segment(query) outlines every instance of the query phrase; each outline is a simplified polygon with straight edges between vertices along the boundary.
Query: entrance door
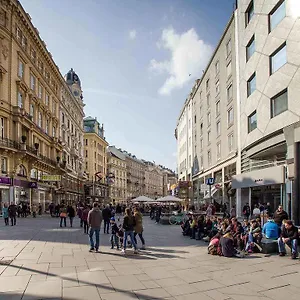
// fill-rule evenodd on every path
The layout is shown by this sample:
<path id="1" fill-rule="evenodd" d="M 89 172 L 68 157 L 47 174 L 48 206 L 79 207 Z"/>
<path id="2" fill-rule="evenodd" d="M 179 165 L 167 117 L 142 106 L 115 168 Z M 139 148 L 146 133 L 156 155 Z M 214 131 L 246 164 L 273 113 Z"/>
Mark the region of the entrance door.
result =
<path id="1" fill-rule="evenodd" d="M 45 210 L 45 192 L 41 192 L 39 193 L 40 195 L 40 203 L 42 206 L 42 211 L 44 214 Z"/>

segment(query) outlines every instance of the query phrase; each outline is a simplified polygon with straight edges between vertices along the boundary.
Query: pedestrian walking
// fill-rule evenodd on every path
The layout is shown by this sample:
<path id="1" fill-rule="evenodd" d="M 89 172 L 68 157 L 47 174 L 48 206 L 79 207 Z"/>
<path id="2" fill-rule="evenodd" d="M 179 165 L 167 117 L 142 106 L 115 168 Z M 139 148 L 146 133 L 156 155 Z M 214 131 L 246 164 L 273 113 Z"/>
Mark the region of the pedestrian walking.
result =
<path id="1" fill-rule="evenodd" d="M 4 219 L 5 225 L 6 226 L 10 225 L 9 224 L 9 214 L 8 207 L 7 203 L 5 203 L 3 208 L 2 209 L 2 214 Z"/>
<path id="2" fill-rule="evenodd" d="M 94 202 L 92 210 L 89 211 L 88 216 L 89 234 L 90 248 L 90 252 L 94 251 L 94 249 L 97 253 L 99 251 L 100 239 L 100 230 L 103 217 L 102 218 L 102 213 L 98 206 L 98 202 Z M 94 242 L 94 233 L 96 242 Z"/>
<path id="3" fill-rule="evenodd" d="M 134 211 L 135 224 L 134 229 L 134 240 L 137 245 L 137 241 L 136 236 L 138 235 L 142 243 L 142 245 L 141 249 L 144 250 L 145 250 L 145 241 L 143 235 L 143 218 L 142 214 L 137 206 L 136 208 L 135 206 Z"/>
<path id="4" fill-rule="evenodd" d="M 120 217 L 122 213 L 122 209 L 120 204 L 118 203 L 116 207 L 116 215 L 118 219 L 118 221 L 120 221 Z"/>
<path id="5" fill-rule="evenodd" d="M 64 227 L 66 227 L 66 221 L 67 213 L 67 209 L 64 204 L 62 204 L 59 211 L 60 221 L 60 227 L 62 227 L 62 223 L 64 223 Z"/>
<path id="6" fill-rule="evenodd" d="M 80 203 L 77 210 L 77 216 L 79 217 L 80 221 L 80 227 L 83 227 L 83 224 L 84 222 L 82 218 L 82 214 L 84 209 L 81 204 L 82 203 Z"/>
<path id="7" fill-rule="evenodd" d="M 41 215 L 42 215 L 42 206 L 40 202 L 38 209 L 38 214 Z"/>
<path id="8" fill-rule="evenodd" d="M 90 209 L 88 206 L 85 206 L 82 212 L 82 217 L 84 232 L 86 234 L 88 234 L 88 216 Z"/>
<path id="9" fill-rule="evenodd" d="M 9 217 L 11 221 L 11 226 L 15 226 L 16 224 L 17 207 L 17 206 L 13 203 L 11 203 L 8 208 Z"/>
<path id="10" fill-rule="evenodd" d="M 36 217 L 37 208 L 35 204 L 33 204 L 32 207 L 32 212 L 33 218 L 37 218 Z"/>
<path id="11" fill-rule="evenodd" d="M 75 216 L 75 211 L 74 209 L 70 204 L 67 209 L 67 213 L 69 218 L 70 223 L 70 227 L 73 227 L 73 220 Z"/>
<path id="12" fill-rule="evenodd" d="M 53 217 L 54 213 L 54 210 L 55 208 L 53 203 L 52 202 L 49 206 L 49 209 L 51 217 Z"/>
<path id="13" fill-rule="evenodd" d="M 114 249 L 115 244 L 116 246 L 119 251 L 119 239 L 118 235 L 119 231 L 118 225 L 116 224 L 114 216 L 113 218 L 112 216 L 110 220 L 111 226 L 111 236 L 110 240 L 111 244 L 111 249 Z"/>
<path id="14" fill-rule="evenodd" d="M 105 233 L 109 234 L 109 230 L 110 220 L 111 216 L 112 218 L 111 213 L 110 206 L 108 205 L 104 208 L 106 209 L 103 209 L 102 213 L 104 224 L 104 233 Z"/>
<path id="15" fill-rule="evenodd" d="M 122 253 L 126 254 L 126 249 L 128 236 L 130 236 L 131 244 L 133 245 L 134 249 L 134 253 L 136 254 L 138 253 L 136 244 L 134 240 L 134 233 L 135 219 L 131 212 L 132 211 L 128 208 L 126 208 L 123 222 L 124 236 L 123 248 Z"/>

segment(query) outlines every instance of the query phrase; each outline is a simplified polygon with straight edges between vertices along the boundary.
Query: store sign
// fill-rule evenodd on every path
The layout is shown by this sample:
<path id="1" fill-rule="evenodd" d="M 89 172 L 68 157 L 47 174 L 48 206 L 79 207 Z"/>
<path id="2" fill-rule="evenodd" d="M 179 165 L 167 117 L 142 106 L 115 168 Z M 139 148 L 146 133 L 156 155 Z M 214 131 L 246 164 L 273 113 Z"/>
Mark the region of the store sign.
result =
<path id="1" fill-rule="evenodd" d="M 0 177 L 0 184 L 4 184 L 9 185 L 11 184 L 11 178 L 5 177 Z"/>
<path id="2" fill-rule="evenodd" d="M 29 184 L 29 188 L 35 189 L 33 188 L 38 188 L 37 182 L 30 182 Z"/>
<path id="3" fill-rule="evenodd" d="M 47 181 L 54 182 L 61 181 L 61 175 L 42 175 L 41 178 L 42 181 Z"/>

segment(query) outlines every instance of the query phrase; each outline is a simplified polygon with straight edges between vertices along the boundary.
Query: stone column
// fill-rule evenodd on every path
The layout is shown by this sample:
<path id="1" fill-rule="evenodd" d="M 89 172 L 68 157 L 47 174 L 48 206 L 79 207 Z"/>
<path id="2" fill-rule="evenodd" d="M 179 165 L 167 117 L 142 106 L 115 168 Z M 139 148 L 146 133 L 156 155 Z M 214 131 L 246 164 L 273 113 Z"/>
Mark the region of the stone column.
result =
<path id="1" fill-rule="evenodd" d="M 294 220 L 295 224 L 299 225 L 300 223 L 300 207 L 299 203 L 300 197 L 300 142 L 296 142 L 294 148 L 294 181 L 295 197 L 292 198 L 292 220 Z"/>

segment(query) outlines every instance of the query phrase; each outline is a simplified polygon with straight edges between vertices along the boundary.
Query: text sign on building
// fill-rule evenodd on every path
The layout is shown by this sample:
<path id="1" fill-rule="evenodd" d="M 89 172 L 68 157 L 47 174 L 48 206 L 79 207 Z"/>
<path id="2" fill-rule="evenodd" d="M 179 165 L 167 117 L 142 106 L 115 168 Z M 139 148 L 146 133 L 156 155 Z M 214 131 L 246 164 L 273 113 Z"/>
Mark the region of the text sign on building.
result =
<path id="1" fill-rule="evenodd" d="M 206 184 L 201 184 L 200 190 L 202 191 L 200 192 L 206 192 L 210 189 L 209 188 Z"/>
<path id="2" fill-rule="evenodd" d="M 206 184 L 209 185 L 213 185 L 215 183 L 215 179 L 213 178 L 207 178 L 206 180 Z"/>
<path id="3" fill-rule="evenodd" d="M 61 181 L 61 175 L 42 175 L 41 178 L 42 181 L 50 181 L 54 182 Z"/>

